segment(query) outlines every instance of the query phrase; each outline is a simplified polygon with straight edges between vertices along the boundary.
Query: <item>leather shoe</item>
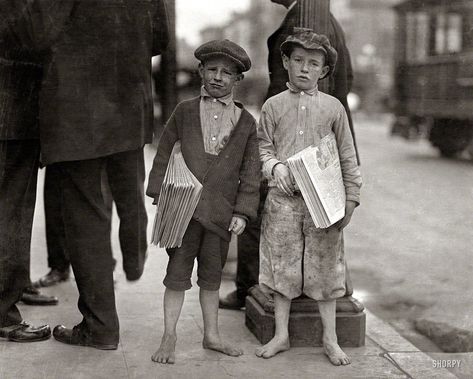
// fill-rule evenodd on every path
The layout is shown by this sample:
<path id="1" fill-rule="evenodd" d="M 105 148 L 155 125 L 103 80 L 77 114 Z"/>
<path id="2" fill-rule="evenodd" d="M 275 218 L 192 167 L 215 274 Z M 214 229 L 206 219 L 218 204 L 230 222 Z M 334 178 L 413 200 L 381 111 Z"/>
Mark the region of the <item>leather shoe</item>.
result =
<path id="1" fill-rule="evenodd" d="M 38 327 L 34 327 L 23 321 L 22 323 L 2 328 L 0 328 L 0 337 L 6 338 L 11 341 L 16 342 L 33 342 L 40 341 L 48 339 L 51 335 L 51 331 L 49 325 L 45 325 Z"/>
<path id="2" fill-rule="evenodd" d="M 62 271 L 55 269 L 51 269 L 50 272 L 39 279 L 37 281 L 33 282 L 33 286 L 37 288 L 42 287 L 47 287 L 55 285 L 61 282 L 66 281 L 69 279 L 70 273 L 70 269 L 64 270 L 66 271 Z"/>
<path id="3" fill-rule="evenodd" d="M 224 297 L 219 299 L 219 308 L 225 309 L 240 310 L 245 307 L 245 299 L 243 299 L 237 295 L 237 291 L 233 291 L 228 294 L 228 295 Z"/>
<path id="4" fill-rule="evenodd" d="M 58 341 L 66 344 L 84 346 L 91 347 L 102 350 L 116 350 L 119 344 L 107 344 L 97 343 L 92 341 L 89 336 L 82 332 L 80 326 L 76 326 L 72 329 L 67 328 L 62 325 L 58 325 L 53 329 L 53 334 L 54 338 Z"/>
<path id="5" fill-rule="evenodd" d="M 21 300 L 24 304 L 31 305 L 54 305 L 58 304 L 58 298 L 54 296 L 45 295 L 40 293 L 38 289 L 30 286 L 30 287 L 25 288 L 22 295 Z"/>

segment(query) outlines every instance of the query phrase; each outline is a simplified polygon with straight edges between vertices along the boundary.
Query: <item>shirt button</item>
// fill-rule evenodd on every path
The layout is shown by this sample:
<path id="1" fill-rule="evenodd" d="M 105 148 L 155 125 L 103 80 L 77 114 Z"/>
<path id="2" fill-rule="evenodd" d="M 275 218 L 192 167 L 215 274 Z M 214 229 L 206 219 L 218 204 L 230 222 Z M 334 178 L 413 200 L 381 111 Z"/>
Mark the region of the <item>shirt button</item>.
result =
<path id="1" fill-rule="evenodd" d="M 216 137 L 214 136 L 210 138 L 212 139 L 210 140 L 215 141 L 216 139 Z"/>
<path id="2" fill-rule="evenodd" d="M 305 94 L 304 91 L 300 91 L 302 92 L 299 94 L 304 95 Z"/>
<path id="3" fill-rule="evenodd" d="M 214 98 L 212 101 L 215 103 L 216 101 L 217 103 L 217 99 Z"/>
<path id="4" fill-rule="evenodd" d="M 275 270 L 279 270 L 280 266 L 276 264 L 274 267 Z"/>
<path id="5" fill-rule="evenodd" d="M 214 119 L 218 119 L 218 115 L 214 115 Z"/>
<path id="6" fill-rule="evenodd" d="M 302 135 L 305 133 L 301 130 L 300 132 L 299 130 L 299 134 Z"/>
<path id="7" fill-rule="evenodd" d="M 307 108 L 303 105 L 302 107 L 301 105 L 301 109 L 304 110 Z"/>

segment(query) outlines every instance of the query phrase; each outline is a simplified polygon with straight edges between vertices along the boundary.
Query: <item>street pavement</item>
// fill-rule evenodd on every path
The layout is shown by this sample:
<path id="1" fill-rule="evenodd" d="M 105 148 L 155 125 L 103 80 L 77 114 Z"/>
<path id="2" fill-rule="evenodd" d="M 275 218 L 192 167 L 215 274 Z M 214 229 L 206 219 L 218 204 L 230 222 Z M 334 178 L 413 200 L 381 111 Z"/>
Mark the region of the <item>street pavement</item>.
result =
<path id="1" fill-rule="evenodd" d="M 400 243 L 399 238 L 408 239 L 406 230 L 413 227 L 413 221 L 394 219 L 383 220 L 382 215 L 388 213 L 394 215 L 399 204 L 376 198 L 376 185 L 388 186 L 394 178 L 384 178 L 376 169 L 394 159 L 393 155 L 416 151 L 401 141 L 391 141 L 387 135 L 386 119 L 376 122 L 361 120 L 358 133 L 366 191 L 363 202 L 346 234 L 348 258 L 357 292 L 369 309 L 372 305 L 376 312 L 367 311 L 367 328 L 366 347 L 344 349 L 352 357 L 352 365 L 337 368 L 330 364 L 320 348 L 294 348 L 269 360 L 257 358 L 253 351 L 260 344 L 244 325 L 244 311 L 221 310 L 219 316 L 221 332 L 226 339 L 234 341 L 244 349 L 244 355 L 237 358 L 228 357 L 215 352 L 202 349 L 202 323 L 197 286 L 188 291 L 178 327 L 176 364 L 167 366 L 152 362 L 150 358 L 158 346 L 163 328 L 162 300 L 164 289 L 162 284 L 167 260 L 165 250 L 152 246 L 149 250 L 149 256 L 145 272 L 141 280 L 135 283 L 127 282 L 121 268 L 116 216 L 113 223 L 112 246 L 118 262 L 115 274 L 117 306 L 121 324 L 121 341 L 117 351 L 102 351 L 91 348 L 64 345 L 52 339 L 37 343 L 21 344 L 0 340 L 0 379 L 35 378 L 249 378 L 445 378 L 456 377 L 444 367 L 459 359 L 463 366 L 473 363 L 470 355 L 445 354 L 438 351 L 427 355 L 404 338 L 390 325 L 374 314 L 390 317 L 416 306 L 413 297 L 423 304 L 433 285 L 433 280 L 426 277 L 425 268 L 428 263 L 408 265 L 404 254 L 421 254 L 417 251 L 402 251 L 400 256 L 393 260 L 399 246 L 404 246 L 407 242 Z M 48 323 L 52 326 L 62 324 L 71 327 L 81 320 L 76 304 L 78 295 L 74 279 L 54 287 L 45 289 L 45 293 L 57 295 L 60 299 L 59 306 L 37 307 L 21 305 L 22 314 L 26 320 L 36 325 Z M 41 172 L 38 189 L 38 200 L 33 233 L 31 275 L 33 280 L 47 272 Z M 236 272 L 233 247 L 221 292 L 229 292 L 233 287 L 231 277 Z M 404 281 L 412 278 L 417 284 L 424 279 L 420 299 L 415 298 L 419 292 L 403 286 Z M 389 194 L 399 200 L 402 193 L 409 193 L 408 185 L 401 188 L 391 188 Z M 151 201 L 147 201 L 151 229 L 154 211 Z M 383 151 L 391 143 L 395 143 L 396 150 L 384 155 Z M 150 147 L 146 153 L 148 168 L 154 154 Z M 460 377 L 466 377 L 463 370 L 452 369 Z M 417 195 L 414 204 L 421 204 L 423 199 Z M 385 267 L 397 261 L 400 267 Z M 389 227 L 394 228 L 399 234 L 390 233 Z M 429 246 L 435 246 L 437 242 L 431 241 Z M 408 214 L 410 209 L 406 203 L 405 208 Z M 429 237 L 420 235 L 423 241 Z M 434 293 L 427 299 L 436 298 Z M 423 145 L 422 150 L 431 151 Z"/>
<path id="2" fill-rule="evenodd" d="M 391 323 L 406 336 L 412 335 L 411 341 L 419 342 L 424 351 L 461 353 L 473 350 L 473 263 L 472 259 L 473 233 L 473 160 L 441 158 L 436 150 L 425 141 L 410 142 L 389 136 L 389 118 L 384 117 L 365 119 L 359 117 L 356 121 L 361 156 L 364 185 L 362 189 L 362 204 L 356 211 L 346 234 L 347 253 L 356 292 L 366 306 L 383 319 Z M 428 336 L 437 346 L 419 339 L 416 331 Z M 473 378 L 473 366 L 469 364 L 468 375 Z M 466 361 L 469 354 L 463 354 Z"/>

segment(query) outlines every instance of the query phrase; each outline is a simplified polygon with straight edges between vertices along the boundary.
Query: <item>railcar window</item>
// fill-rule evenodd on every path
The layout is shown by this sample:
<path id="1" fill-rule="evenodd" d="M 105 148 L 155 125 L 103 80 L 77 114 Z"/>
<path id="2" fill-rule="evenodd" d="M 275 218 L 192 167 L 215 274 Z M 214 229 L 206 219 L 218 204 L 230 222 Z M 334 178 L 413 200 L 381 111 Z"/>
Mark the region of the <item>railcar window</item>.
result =
<path id="1" fill-rule="evenodd" d="M 447 29 L 447 45 L 446 47 L 447 53 L 456 53 L 462 51 L 462 17 L 458 14 L 450 13 L 447 18 L 448 22 Z"/>
<path id="2" fill-rule="evenodd" d="M 446 18 L 445 14 L 437 14 L 436 17 L 435 43 L 435 53 L 438 54 L 442 54 L 445 52 L 446 30 Z"/>
<path id="3" fill-rule="evenodd" d="M 444 54 L 457 53 L 462 51 L 463 41 L 463 24 L 461 15 L 456 13 L 449 13 L 445 14 L 437 14 L 435 20 L 435 45 L 434 54 L 439 55 Z"/>
<path id="4" fill-rule="evenodd" d="M 430 26 L 430 18 L 428 14 L 424 12 L 418 12 L 414 13 L 412 12 L 407 14 L 407 34 L 406 46 L 407 60 L 410 62 L 424 61 L 429 54 Z"/>

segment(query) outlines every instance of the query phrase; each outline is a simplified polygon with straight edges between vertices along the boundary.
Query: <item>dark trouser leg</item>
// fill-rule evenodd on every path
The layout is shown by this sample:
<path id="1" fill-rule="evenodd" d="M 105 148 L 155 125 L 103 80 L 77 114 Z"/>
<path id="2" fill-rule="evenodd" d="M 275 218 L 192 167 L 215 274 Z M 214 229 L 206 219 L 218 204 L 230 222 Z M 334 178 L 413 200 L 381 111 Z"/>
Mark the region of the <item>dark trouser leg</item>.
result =
<path id="1" fill-rule="evenodd" d="M 106 169 L 111 192 L 116 205 L 118 215 L 120 220 L 119 233 L 120 244 L 123 257 L 123 268 L 126 274 L 128 280 L 135 280 L 139 278 L 143 271 L 147 248 L 147 216 L 144 199 L 144 187 L 145 173 L 143 148 L 136 150 L 115 154 L 107 158 L 107 165 Z"/>
<path id="2" fill-rule="evenodd" d="M 30 283 L 29 274 L 31 234 L 36 196 L 36 190 L 39 150 L 39 140 L 15 140 L 13 141 L 0 141 L 0 327 L 17 324 L 23 320 L 15 304 L 19 301 L 22 291 Z"/>
<path id="3" fill-rule="evenodd" d="M 257 284 L 258 284 L 259 268 L 259 248 L 261 227 L 262 213 L 264 209 L 264 205 L 267 195 L 267 185 L 265 182 L 261 184 L 260 193 L 260 201 L 257 220 L 249 223 L 242 234 L 238 239 L 237 277 L 236 278 L 237 296 L 240 300 L 244 300 L 247 295 L 248 289 Z"/>
<path id="4" fill-rule="evenodd" d="M 60 170 L 60 177 L 66 244 L 79 292 L 78 307 L 83 316 L 81 327 L 82 331 L 88 335 L 93 342 L 103 344 L 116 344 L 119 340 L 119 324 L 115 304 L 113 277 L 113 262 L 110 239 L 111 223 L 111 213 L 105 201 L 102 191 L 102 173 L 107 157 L 89 160 L 57 163 L 56 167 Z"/>
<path id="5" fill-rule="evenodd" d="M 52 269 L 64 272 L 68 270 L 70 265 L 69 258 L 66 252 L 65 243 L 65 234 L 63 218 L 61 206 L 61 199 L 60 172 L 54 164 L 46 168 L 44 191 L 44 206 L 46 226 L 46 234 L 48 257 L 48 266 Z"/>

